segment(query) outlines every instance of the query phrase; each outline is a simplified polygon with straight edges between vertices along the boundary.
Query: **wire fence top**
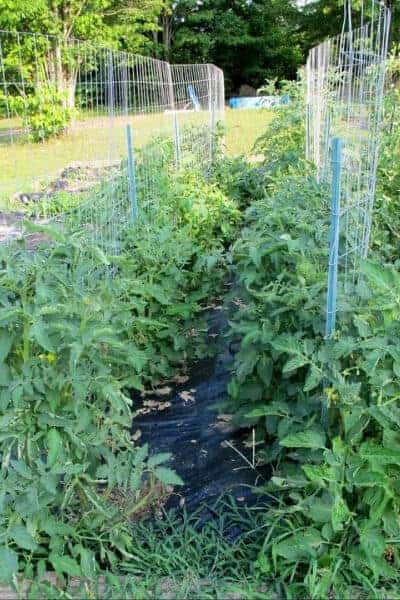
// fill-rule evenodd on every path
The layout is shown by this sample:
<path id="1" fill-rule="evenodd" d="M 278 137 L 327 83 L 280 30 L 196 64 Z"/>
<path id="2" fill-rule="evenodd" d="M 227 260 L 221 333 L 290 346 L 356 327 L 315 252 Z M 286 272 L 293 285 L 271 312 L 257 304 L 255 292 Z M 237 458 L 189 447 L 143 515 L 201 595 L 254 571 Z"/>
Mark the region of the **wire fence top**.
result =
<path id="1" fill-rule="evenodd" d="M 87 198 L 105 182 L 120 182 L 121 174 L 127 187 L 122 194 L 109 191 L 103 195 L 102 215 L 91 216 L 85 207 L 82 228 L 88 219 L 95 234 L 116 239 L 120 228 L 130 215 L 127 164 L 127 126 L 133 131 L 132 152 L 138 154 L 136 169 L 140 171 L 137 182 L 137 199 L 139 207 L 156 201 L 157 194 L 154 170 L 162 163 L 176 169 L 188 165 L 207 176 L 212 165 L 217 125 L 224 113 L 224 80 L 222 70 L 210 64 L 173 65 L 157 59 L 74 39 L 64 40 L 59 36 L 0 31 L 0 161 L 3 167 L 0 173 L 0 199 L 4 205 L 21 208 L 21 203 L 52 215 L 56 204 L 74 204 L 80 196 L 84 206 L 91 205 Z"/>
<path id="2" fill-rule="evenodd" d="M 378 155 L 391 12 L 383 3 L 372 0 L 366 7 L 361 6 L 361 22 L 357 28 L 353 28 L 354 20 L 351 15 L 351 0 L 345 3 L 345 18 L 342 33 L 325 41 L 310 51 L 306 67 L 307 83 L 307 120 L 306 157 L 316 165 L 318 177 L 321 181 L 332 182 L 332 138 L 340 138 L 342 142 L 341 167 L 341 196 L 339 270 L 344 276 L 345 287 L 350 287 L 358 282 L 360 259 L 367 257 L 371 231 L 372 213 L 375 194 Z"/>

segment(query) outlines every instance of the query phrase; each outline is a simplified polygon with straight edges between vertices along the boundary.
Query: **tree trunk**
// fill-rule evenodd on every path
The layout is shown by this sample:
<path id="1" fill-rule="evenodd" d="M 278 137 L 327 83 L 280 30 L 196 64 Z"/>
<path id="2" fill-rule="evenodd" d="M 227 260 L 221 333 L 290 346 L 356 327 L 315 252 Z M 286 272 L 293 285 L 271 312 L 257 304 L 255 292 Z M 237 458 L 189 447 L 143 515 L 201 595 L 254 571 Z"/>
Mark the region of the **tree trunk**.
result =
<path id="1" fill-rule="evenodd" d="M 172 36 L 171 23 L 171 18 L 168 14 L 164 13 L 162 17 L 162 35 L 164 51 L 164 56 L 165 60 L 169 61 L 170 57 L 171 47 Z"/>
<path id="2" fill-rule="evenodd" d="M 55 52 L 55 60 L 56 86 L 57 92 L 61 94 L 63 98 L 63 108 L 74 109 L 75 107 L 75 98 L 78 68 L 78 57 L 72 62 L 73 66 L 64 62 L 63 63 L 62 41 L 57 41 Z"/>

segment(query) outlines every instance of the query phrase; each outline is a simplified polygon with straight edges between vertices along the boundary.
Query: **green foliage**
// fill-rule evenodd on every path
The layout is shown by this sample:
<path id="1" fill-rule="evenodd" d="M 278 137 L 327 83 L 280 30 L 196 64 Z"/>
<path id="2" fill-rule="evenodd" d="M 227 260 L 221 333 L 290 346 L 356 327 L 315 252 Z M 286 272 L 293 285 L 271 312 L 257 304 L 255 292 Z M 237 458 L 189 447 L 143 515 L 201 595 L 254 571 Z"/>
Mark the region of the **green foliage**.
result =
<path id="1" fill-rule="evenodd" d="M 384 123 L 382 129 L 382 139 L 378 167 L 376 209 L 374 213 L 375 233 L 373 240 L 374 245 L 382 252 L 387 260 L 396 263 L 398 256 L 397 248 L 399 237 L 400 224 L 398 216 L 398 204 L 400 189 L 400 167 L 399 162 L 396 158 L 400 150 L 400 92 L 399 88 L 400 76 L 400 49 L 395 47 L 388 61 L 388 87 L 384 102 Z"/>
<path id="2" fill-rule="evenodd" d="M 14 103 L 19 101 L 23 108 L 22 112 L 23 116 L 22 124 L 29 132 L 30 139 L 36 143 L 61 134 L 65 132 L 72 118 L 72 110 L 65 106 L 65 96 L 53 87 L 47 85 L 36 90 L 35 94 L 22 98 L 14 98 Z"/>
<path id="3" fill-rule="evenodd" d="M 265 156 L 265 167 L 267 167 L 269 176 L 274 176 L 284 172 L 291 168 L 298 168 L 303 162 L 305 147 L 304 143 L 305 135 L 305 111 L 303 91 L 303 81 L 295 82 L 283 81 L 281 85 L 281 93 L 287 95 L 290 99 L 290 104 L 283 106 L 275 111 L 274 117 L 264 133 L 256 142 L 255 151 Z"/>
<path id="4" fill-rule="evenodd" d="M 71 37 L 98 42 L 118 45 L 123 44 L 126 49 L 135 52 L 142 48 L 147 42 L 145 34 L 153 30 L 156 17 L 163 4 L 162 0 L 148 0 L 144 3 L 139 0 L 133 0 L 126 2 L 119 0 L 18 0 L 0 0 L 0 28 L 8 30 L 27 31 L 57 35 L 61 36 L 65 40 Z"/>
<path id="5" fill-rule="evenodd" d="M 255 426 L 258 438 L 266 442 L 259 459 L 276 465 L 268 492 L 280 493 L 286 506 L 268 512 L 268 521 L 276 527 L 266 558 L 271 573 L 280 576 L 290 594 L 319 598 L 333 590 L 346 598 L 355 586 L 367 591 L 369 586 L 398 584 L 398 557 L 395 539 L 399 532 L 400 522 L 397 487 L 399 458 L 398 435 L 400 420 L 397 407 L 400 390 L 398 345 L 400 340 L 400 274 L 371 263 L 364 264 L 365 287 L 361 303 L 341 315 L 340 331 L 332 344 L 327 346 L 323 336 L 327 259 L 323 241 L 327 239 L 327 224 L 321 194 L 310 178 L 292 177 L 279 182 L 286 194 L 280 190 L 248 210 L 248 225 L 232 253 L 240 288 L 241 305 L 234 317 L 232 332 L 234 339 L 240 339 L 240 348 L 235 359 L 235 376 L 230 385 L 230 391 L 242 417 Z M 329 407 L 329 424 L 326 434 L 319 424 L 322 404 Z"/>
<path id="6" fill-rule="evenodd" d="M 219 66 L 224 70 L 227 89 L 228 93 L 236 93 L 242 84 L 249 84 L 255 88 L 259 87 L 266 77 L 293 78 L 302 62 L 300 46 L 301 39 L 298 32 L 297 23 L 300 11 L 289 0 L 258 0 L 251 2 L 243 2 L 239 0 L 207 0 L 200 3 L 193 0 L 180 0 L 176 2 L 169 2 L 159 18 L 160 30 L 159 36 L 163 54 L 174 62 L 188 63 L 199 62 L 210 62 Z"/>
<path id="7" fill-rule="evenodd" d="M 398 588 L 400 507 L 398 501 L 399 458 L 400 338 L 400 273 L 391 266 L 381 264 L 386 260 L 398 263 L 398 244 L 393 233 L 387 236 L 388 213 L 381 210 L 376 219 L 377 227 L 371 261 L 363 264 L 363 287 L 359 290 L 342 295 L 337 333 L 331 343 L 326 342 L 324 334 L 328 256 L 329 204 L 326 190 L 316 182 L 309 167 L 297 159 L 298 169 L 288 168 L 287 145 L 281 113 L 271 129 L 276 131 L 274 145 L 267 147 L 265 164 L 274 174 L 261 197 L 246 210 L 244 228 L 231 250 L 237 308 L 231 322 L 231 340 L 238 347 L 229 391 L 240 422 L 255 428 L 259 461 L 272 465 L 273 475 L 265 491 L 276 496 L 276 502 L 265 514 L 268 532 L 257 563 L 267 579 L 279 582 L 281 596 L 319 599 L 334 594 L 338 597 L 388 597 Z M 396 197 L 388 180 L 379 186 L 385 186 L 394 211 Z M 321 426 L 322 407 L 327 407 L 328 423 Z M 293 156 L 299 153 L 299 144 L 293 141 Z"/>
<path id="8" fill-rule="evenodd" d="M 94 579 L 102 569 L 116 569 L 122 557 L 129 560 L 133 548 L 129 520 L 153 502 L 161 486 L 182 485 L 181 479 L 166 464 L 170 454 L 150 456 L 147 446 L 138 447 L 130 436 L 134 391 L 157 383 L 170 376 L 189 356 L 193 359 L 211 352 L 206 340 L 207 325 L 203 316 L 203 305 L 218 289 L 225 275 L 224 247 L 233 235 L 240 216 L 233 203 L 213 186 L 197 182 L 191 174 L 180 175 L 154 211 L 145 212 L 134 228 L 127 230 L 120 255 L 109 258 L 79 235 L 66 236 L 49 228 L 41 228 L 42 233 L 53 240 L 51 245 L 30 253 L 21 247 L 0 248 L 0 418 L 1 424 L 0 523 L 2 563 L 1 579 L 8 581 L 17 568 L 29 578 L 38 578 L 43 570 L 54 569 L 61 578 L 89 574 Z M 107 269 L 113 269 L 114 277 L 107 276 Z"/>
<path id="9" fill-rule="evenodd" d="M 337 35 L 341 32 L 343 24 L 345 6 L 347 6 L 344 0 L 317 0 L 307 4 L 302 10 L 298 20 L 298 25 L 302 33 L 301 37 L 304 53 L 327 38 Z M 372 20 L 374 16 L 376 20 L 376 12 L 373 3 L 366 3 L 361 0 L 353 0 L 351 5 L 352 19 L 352 25 L 353 29 L 360 26 L 361 22 L 365 23 Z M 391 31 L 390 39 L 394 44 L 399 43 L 400 39 L 400 14 L 397 0 L 388 0 L 384 3 L 392 10 Z"/>
<path id="10" fill-rule="evenodd" d="M 398 367 L 400 274 L 371 262 L 364 265 L 364 290 L 360 304 L 342 308 L 339 331 L 329 346 L 323 337 L 326 278 L 328 224 L 323 192 L 310 176 L 284 176 L 273 186 L 268 196 L 248 209 L 247 224 L 232 251 L 235 274 L 239 285 L 240 306 L 233 318 L 231 336 L 241 344 L 235 358 L 235 376 L 230 385 L 230 392 L 238 411 L 238 417 L 256 428 L 257 439 L 266 443 L 259 451 L 260 460 L 274 465 L 274 475 L 265 490 L 278 496 L 280 505 L 267 511 L 266 519 L 271 531 L 260 557 L 267 573 L 281 581 L 286 594 L 298 597 L 322 598 L 333 591 L 344 598 L 359 591 L 387 594 L 398 585 L 399 558 L 397 544 L 400 522 L 400 508 L 397 501 L 398 464 L 400 459 L 398 401 L 400 394 L 400 371 Z M 329 422 L 325 432 L 320 425 L 321 407 L 328 406 Z"/>
<path id="11" fill-rule="evenodd" d="M 198 240 L 205 246 L 214 240 L 227 244 L 233 240 L 238 224 L 241 219 L 241 214 L 236 205 L 235 201 L 229 198 L 220 190 L 216 184 L 205 183 L 194 173 L 184 173 L 175 181 L 175 185 L 169 188 L 172 209 L 179 223 L 189 231 L 190 236 Z"/>

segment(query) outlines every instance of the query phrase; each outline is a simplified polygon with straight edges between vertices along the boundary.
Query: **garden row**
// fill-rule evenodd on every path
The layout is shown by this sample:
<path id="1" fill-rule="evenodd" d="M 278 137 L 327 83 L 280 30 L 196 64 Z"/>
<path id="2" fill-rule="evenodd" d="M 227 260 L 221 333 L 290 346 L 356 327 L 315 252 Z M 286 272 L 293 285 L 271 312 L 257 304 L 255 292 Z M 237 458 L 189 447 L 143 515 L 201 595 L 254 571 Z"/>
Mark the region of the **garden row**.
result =
<path id="1" fill-rule="evenodd" d="M 233 316 L 230 336 L 239 345 L 229 392 L 238 420 L 256 428 L 259 460 L 271 464 L 273 475 L 264 491 L 273 496 L 272 504 L 265 514 L 267 531 L 257 564 L 272 591 L 283 597 L 312 598 L 387 597 L 397 593 L 399 582 L 400 476 L 400 275 L 393 265 L 399 265 L 398 183 L 400 168 L 393 160 L 393 147 L 398 144 L 400 127 L 395 119 L 384 137 L 372 246 L 368 262 L 362 264 L 363 287 L 339 291 L 340 300 L 337 329 L 331 343 L 324 339 L 329 229 L 329 191 L 316 182 L 313 169 L 302 161 L 302 119 L 294 107 L 271 126 L 268 136 L 258 142 L 266 160 L 252 175 L 264 181 L 264 190 L 246 211 L 244 228 L 231 250 L 234 277 L 239 285 L 240 307 Z M 388 97 L 386 117 L 392 119 L 399 93 L 394 90 L 394 98 Z"/>
<path id="2" fill-rule="evenodd" d="M 265 155 L 263 163 L 251 166 L 244 160 L 220 160 L 213 180 L 205 184 L 194 171 L 170 175 L 156 208 L 144 213 L 134 228 L 127 230 L 119 257 L 107 257 L 95 248 L 83 247 L 79 236 L 66 239 L 57 232 L 54 244 L 33 254 L 18 248 L 1 250 L 1 381 L 0 577 L 11 581 L 17 570 L 36 583 L 46 569 L 54 570 L 61 579 L 82 575 L 98 583 L 100 574 L 133 574 L 142 594 L 150 593 L 149 571 L 160 581 L 171 574 L 185 582 L 174 595 L 212 597 L 225 592 L 224 579 L 240 588 L 241 597 L 334 598 L 395 596 L 398 585 L 400 422 L 400 283 L 396 199 L 400 169 L 391 159 L 390 148 L 399 143 L 399 124 L 386 129 L 370 261 L 363 263 L 363 292 L 342 294 L 335 337 L 329 345 L 324 338 L 329 228 L 329 190 L 317 183 L 312 167 L 303 161 L 303 105 L 292 88 L 292 105 L 277 113 L 256 151 Z M 132 392 L 155 386 L 174 375 L 186 363 L 207 354 L 205 307 L 220 290 L 229 274 L 234 282 L 226 299 L 231 315 L 229 336 L 237 350 L 229 390 L 229 405 L 239 425 L 254 428 L 258 464 L 269 463 L 273 477 L 259 489 L 271 502 L 264 508 L 239 514 L 233 506 L 224 505 L 218 522 L 199 533 L 193 522 L 178 523 L 172 518 L 150 524 L 132 521 L 163 487 L 182 483 L 168 465 L 169 454 L 153 455 L 131 438 Z M 224 539 L 225 523 L 230 519 L 243 533 L 232 543 Z"/>
<path id="3" fill-rule="evenodd" d="M 68 236 L 50 228 L 44 230 L 53 243 L 28 253 L 23 246 L 2 247 L 0 261 L 0 421 L 1 425 L 0 444 L 1 463 L 0 484 L 0 580 L 14 583 L 17 571 L 27 579 L 38 582 L 45 571 L 54 570 L 58 577 L 84 576 L 96 580 L 99 573 L 116 569 L 121 560 L 129 558 L 132 547 L 131 520 L 160 494 L 163 486 L 179 485 L 182 481 L 166 464 L 169 454 L 150 455 L 147 446 L 139 446 L 131 434 L 134 392 L 153 387 L 177 373 L 186 363 L 209 353 L 204 306 L 220 289 L 226 273 L 225 250 L 233 238 L 241 217 L 236 205 L 211 183 L 207 184 L 197 173 L 188 171 L 180 174 L 163 174 L 170 179 L 156 207 L 143 213 L 135 226 L 126 230 L 118 257 L 106 257 L 98 248 L 89 246 L 81 234 Z"/>

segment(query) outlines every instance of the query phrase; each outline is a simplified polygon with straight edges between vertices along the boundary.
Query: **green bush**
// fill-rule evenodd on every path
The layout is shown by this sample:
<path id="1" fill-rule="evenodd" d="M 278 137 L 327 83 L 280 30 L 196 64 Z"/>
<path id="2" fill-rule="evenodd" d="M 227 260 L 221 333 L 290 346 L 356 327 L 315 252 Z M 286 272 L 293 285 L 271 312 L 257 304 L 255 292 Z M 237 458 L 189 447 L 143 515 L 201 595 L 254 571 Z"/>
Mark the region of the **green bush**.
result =
<path id="1" fill-rule="evenodd" d="M 257 139 L 254 149 L 256 153 L 262 153 L 265 157 L 264 164 L 268 169 L 270 178 L 282 174 L 288 170 L 298 168 L 303 161 L 305 150 L 305 108 L 302 82 L 286 82 L 281 91 L 290 97 L 290 103 L 281 107 L 274 112 L 274 116 L 264 134 Z"/>
<path id="2" fill-rule="evenodd" d="M 37 88 L 34 94 L 28 94 L 25 96 L 12 97 L 10 100 L 11 111 L 13 115 L 20 115 L 22 118 L 23 127 L 27 129 L 30 139 L 35 142 L 39 142 L 61 134 L 65 132 L 72 119 L 73 111 L 66 107 L 64 94 L 60 93 L 51 85 L 46 85 Z"/>

